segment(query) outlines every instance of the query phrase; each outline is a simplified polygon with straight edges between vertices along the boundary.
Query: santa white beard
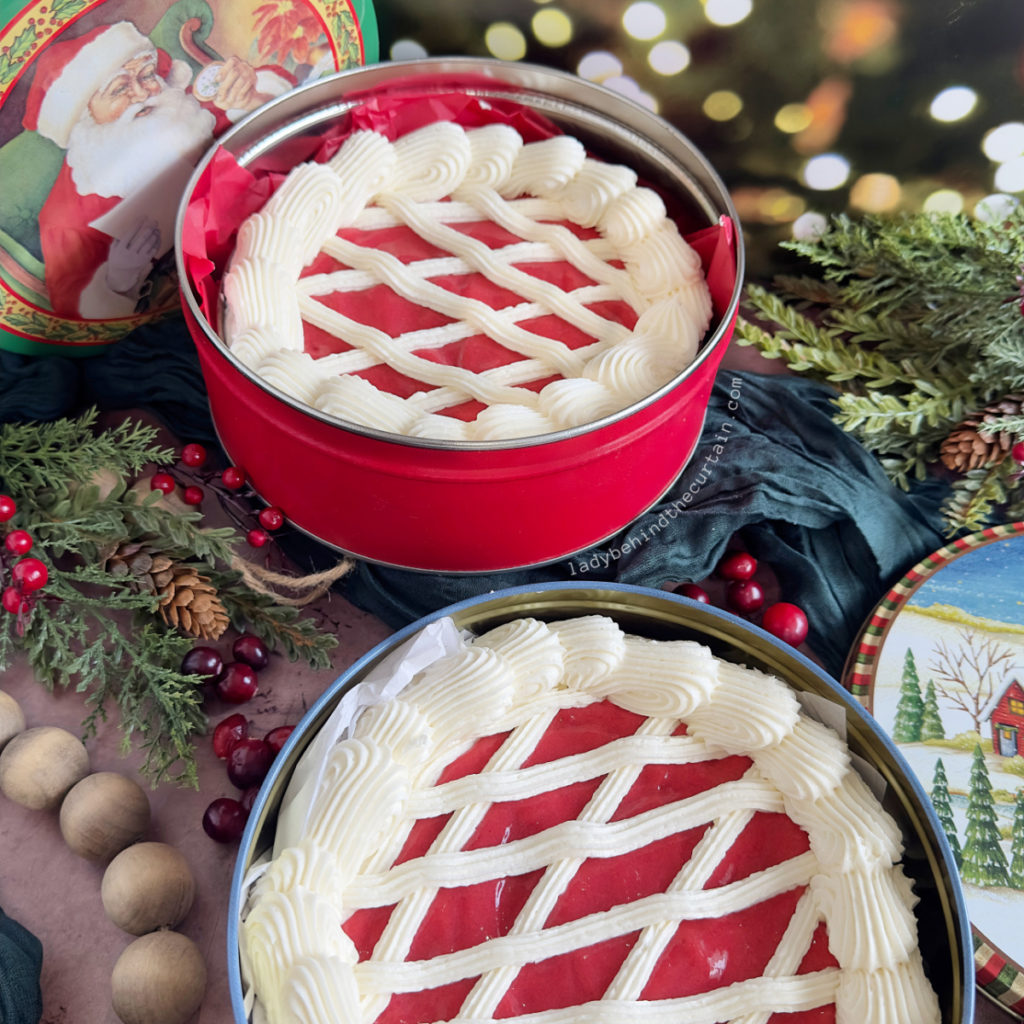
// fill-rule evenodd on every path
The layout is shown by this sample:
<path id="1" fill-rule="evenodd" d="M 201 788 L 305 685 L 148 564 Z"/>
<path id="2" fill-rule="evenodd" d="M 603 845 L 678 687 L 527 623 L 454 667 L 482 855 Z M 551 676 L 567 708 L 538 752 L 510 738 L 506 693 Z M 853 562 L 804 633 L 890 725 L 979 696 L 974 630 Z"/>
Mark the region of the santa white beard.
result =
<path id="1" fill-rule="evenodd" d="M 117 121 L 97 124 L 87 110 L 71 131 L 66 156 L 76 188 L 81 195 L 94 194 L 104 197 L 128 197 L 145 188 L 172 167 L 185 163 L 192 167 L 212 142 L 215 118 L 190 95 L 176 88 L 165 88 L 160 93 L 128 108 Z"/>

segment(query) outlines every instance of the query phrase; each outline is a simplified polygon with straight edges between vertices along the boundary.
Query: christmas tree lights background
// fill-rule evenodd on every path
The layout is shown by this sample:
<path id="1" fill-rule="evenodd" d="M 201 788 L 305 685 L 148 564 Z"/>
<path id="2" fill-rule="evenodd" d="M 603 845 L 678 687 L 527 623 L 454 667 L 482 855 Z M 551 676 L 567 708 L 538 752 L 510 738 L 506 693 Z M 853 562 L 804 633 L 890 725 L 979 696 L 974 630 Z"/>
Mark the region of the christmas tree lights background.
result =
<path id="1" fill-rule="evenodd" d="M 378 0 L 382 60 L 456 54 L 528 61 L 572 71 L 626 94 L 669 120 L 706 154 L 730 188 L 750 244 L 750 272 L 756 276 L 779 268 L 786 257 L 775 248 L 779 240 L 812 229 L 820 216 L 838 212 L 977 211 L 979 202 L 994 194 L 1024 197 L 1024 13 L 1018 0 L 638 0 L 632 3 L 585 0 L 432 0 Z"/>

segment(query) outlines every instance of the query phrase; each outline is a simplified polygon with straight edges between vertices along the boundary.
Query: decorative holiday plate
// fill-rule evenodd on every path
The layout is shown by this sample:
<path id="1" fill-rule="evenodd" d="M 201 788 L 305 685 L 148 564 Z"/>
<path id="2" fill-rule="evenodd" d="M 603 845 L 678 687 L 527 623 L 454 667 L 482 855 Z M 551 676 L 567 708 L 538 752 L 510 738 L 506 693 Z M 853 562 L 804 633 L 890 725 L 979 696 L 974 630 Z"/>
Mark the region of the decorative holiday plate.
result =
<path id="1" fill-rule="evenodd" d="M 1024 1019 L 1024 719 L 1024 522 L 992 528 L 957 540 L 920 562 L 880 601 L 843 673 L 845 684 L 890 735 L 930 795 L 958 860 L 974 939 L 977 980 L 981 992 Z"/>
<path id="2" fill-rule="evenodd" d="M 173 231 L 180 195 L 198 159 L 228 127 L 279 94 L 335 71 L 377 61 L 378 38 L 371 0 L 187 0 L 0 0 L 0 315 L 0 348 L 27 354 L 89 355 L 146 322 L 181 311 L 173 258 Z"/>

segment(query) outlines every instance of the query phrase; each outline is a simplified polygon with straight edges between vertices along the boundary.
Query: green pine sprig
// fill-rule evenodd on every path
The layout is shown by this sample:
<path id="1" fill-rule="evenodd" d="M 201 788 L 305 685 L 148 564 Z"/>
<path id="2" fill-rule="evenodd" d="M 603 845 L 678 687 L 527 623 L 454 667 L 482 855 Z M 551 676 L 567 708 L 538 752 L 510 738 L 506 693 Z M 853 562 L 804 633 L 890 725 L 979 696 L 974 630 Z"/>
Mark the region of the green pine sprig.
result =
<path id="1" fill-rule="evenodd" d="M 765 357 L 783 361 L 790 370 L 835 387 L 835 422 L 877 456 L 888 477 L 903 489 L 934 472 L 942 443 L 958 425 L 996 400 L 1024 391 L 1024 321 L 1021 286 L 1024 269 L 1024 207 L 1018 207 L 996 222 L 957 214 L 906 214 L 895 216 L 834 216 L 819 238 L 782 243 L 811 264 L 815 273 L 777 277 L 771 289 L 750 283 L 736 330 L 739 343 L 757 347 Z M 954 479 L 942 512 L 949 534 L 984 527 L 1016 513 L 1024 496 L 1017 465 L 994 457 L 992 464 Z M 1024 415 L 1004 415 L 985 421 L 988 434 L 1005 434 L 1012 443 L 1024 439 Z"/>
<path id="2" fill-rule="evenodd" d="M 160 493 L 128 485 L 142 471 L 174 462 L 175 451 L 157 443 L 157 429 L 131 419 L 101 430 L 94 410 L 75 419 L 0 425 L 0 491 L 13 498 L 19 511 L 6 528 L 26 529 L 35 541 L 30 555 L 41 560 L 49 572 L 46 587 L 34 594 L 31 608 L 19 614 L 0 613 L 0 672 L 20 653 L 44 686 L 83 692 L 89 712 L 81 725 L 87 738 L 109 719 L 116 719 L 125 753 L 136 746 L 144 755 L 141 771 L 154 785 L 164 780 L 197 786 L 194 742 L 206 729 L 202 692 L 195 677 L 180 672 L 182 660 L 196 640 L 167 626 L 158 613 L 159 596 L 138 587 L 132 577 L 108 571 L 106 558 L 122 543 L 141 542 L 183 566 L 192 566 L 214 582 L 223 605 L 237 629 L 252 631 L 291 660 L 305 659 L 313 668 L 327 667 L 337 640 L 291 607 L 277 604 L 271 596 L 249 590 L 241 574 L 231 569 L 239 536 L 233 527 L 206 527 L 198 510 L 168 506 Z M 10 556 L 0 568 L 0 588 L 9 584 Z"/>

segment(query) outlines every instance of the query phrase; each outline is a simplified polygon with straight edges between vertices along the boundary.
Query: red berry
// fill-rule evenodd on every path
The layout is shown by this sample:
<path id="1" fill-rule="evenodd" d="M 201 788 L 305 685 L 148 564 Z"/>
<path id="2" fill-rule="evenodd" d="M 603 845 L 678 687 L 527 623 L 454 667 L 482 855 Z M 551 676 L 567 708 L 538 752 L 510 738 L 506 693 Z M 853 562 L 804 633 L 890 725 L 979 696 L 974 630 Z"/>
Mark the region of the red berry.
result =
<path id="1" fill-rule="evenodd" d="M 240 636 L 233 642 L 232 653 L 235 660 L 242 662 L 256 670 L 261 670 L 269 664 L 270 656 L 269 651 L 262 639 L 254 634 L 247 633 Z"/>
<path id="2" fill-rule="evenodd" d="M 285 517 L 281 509 L 275 506 L 270 506 L 263 509 L 259 512 L 258 517 L 261 526 L 270 531 L 277 530 L 283 525 Z"/>
<path id="3" fill-rule="evenodd" d="M 717 567 L 718 575 L 724 579 L 734 581 L 750 580 L 757 570 L 757 559 L 745 552 L 735 552 L 724 556 Z"/>
<path id="4" fill-rule="evenodd" d="M 15 514 L 17 510 L 16 502 L 9 496 L 4 494 L 0 494 L 0 522 L 5 522 L 10 520 Z"/>
<path id="5" fill-rule="evenodd" d="M 199 676 L 203 682 L 214 682 L 220 677 L 224 670 L 223 658 L 215 648 L 204 646 L 197 646 L 188 652 L 182 660 L 181 669 L 182 674 Z"/>
<path id="6" fill-rule="evenodd" d="M 765 630 L 787 643 L 797 647 L 806 639 L 808 632 L 808 621 L 805 614 L 801 608 L 795 604 L 784 602 L 780 602 L 771 605 L 765 609 L 761 624 Z"/>
<path id="7" fill-rule="evenodd" d="M 228 716 L 218 723 L 214 728 L 211 739 L 213 749 L 216 756 L 220 759 L 226 759 L 235 744 L 248 736 L 249 723 L 246 717 L 239 712 Z"/>
<path id="8" fill-rule="evenodd" d="M 260 528 L 253 528 L 247 532 L 247 542 L 253 547 L 259 548 L 264 546 L 271 540 L 266 531 Z"/>
<path id="9" fill-rule="evenodd" d="M 247 702 L 256 694 L 258 687 L 258 681 L 256 671 L 246 664 L 239 662 L 232 662 L 226 666 L 223 673 L 216 683 L 216 690 L 219 697 L 226 702 L 238 704 Z"/>
<path id="10" fill-rule="evenodd" d="M 19 529 L 14 530 L 7 534 L 4 543 L 7 550 L 16 555 L 25 555 L 30 551 L 33 545 L 33 538 L 27 531 Z"/>
<path id="11" fill-rule="evenodd" d="M 1024 464 L 1024 441 L 1018 442 L 1013 445 L 1010 452 L 1012 458 L 1019 464 Z"/>
<path id="12" fill-rule="evenodd" d="M 248 815 L 251 811 L 261 787 L 258 785 L 253 785 L 244 790 L 239 801 Z"/>
<path id="13" fill-rule="evenodd" d="M 749 614 L 755 612 L 761 608 L 764 602 L 764 595 L 762 587 L 755 580 L 737 580 L 730 583 L 726 592 L 726 601 L 730 608 L 742 614 Z"/>
<path id="14" fill-rule="evenodd" d="M 275 754 L 279 753 L 294 730 L 294 726 L 280 726 L 269 731 L 266 736 L 266 740 Z"/>
<path id="15" fill-rule="evenodd" d="M 199 468 L 205 464 L 207 457 L 207 451 L 203 445 L 196 443 L 191 443 L 184 446 L 181 453 L 181 462 L 185 465 L 194 468 Z"/>
<path id="16" fill-rule="evenodd" d="M 227 760 L 227 774 L 233 785 L 242 790 L 261 783 L 268 773 L 274 758 L 274 753 L 266 739 L 247 737 L 238 741 L 229 752 Z"/>
<path id="17" fill-rule="evenodd" d="M 16 562 L 12 569 L 12 578 L 15 584 L 24 593 L 30 593 L 44 587 L 48 580 L 48 569 L 38 558 L 28 557 Z"/>
<path id="18" fill-rule="evenodd" d="M 0 598 L 4 610 L 12 614 L 18 614 L 29 609 L 30 605 L 29 601 L 16 587 L 9 586 L 4 589 Z"/>
<path id="19" fill-rule="evenodd" d="M 694 583 L 686 583 L 681 586 L 678 592 L 691 599 L 703 603 L 710 604 L 710 598 L 707 592 L 701 587 Z"/>
<path id="20" fill-rule="evenodd" d="M 230 490 L 239 490 L 246 484 L 246 477 L 245 473 L 240 467 L 234 466 L 229 466 L 222 473 L 221 478 L 223 485 Z"/>
<path id="21" fill-rule="evenodd" d="M 231 798 L 221 797 L 211 802 L 204 813 L 202 824 L 204 830 L 211 839 L 221 843 L 237 842 L 243 834 L 248 816 L 247 812 L 239 801 Z"/>
<path id="22" fill-rule="evenodd" d="M 166 473 L 161 472 L 154 474 L 150 482 L 150 486 L 152 490 L 159 490 L 166 494 L 170 494 L 174 492 L 176 485 L 173 477 Z"/>
<path id="23" fill-rule="evenodd" d="M 197 506 L 203 502 L 205 496 L 202 488 L 195 485 L 189 485 L 184 488 L 182 495 L 182 499 L 186 505 Z"/>

